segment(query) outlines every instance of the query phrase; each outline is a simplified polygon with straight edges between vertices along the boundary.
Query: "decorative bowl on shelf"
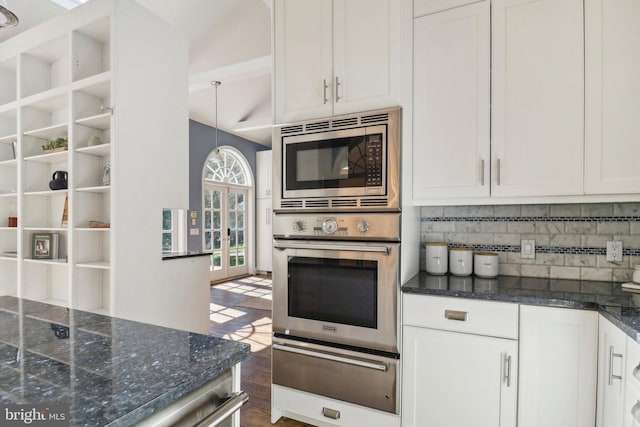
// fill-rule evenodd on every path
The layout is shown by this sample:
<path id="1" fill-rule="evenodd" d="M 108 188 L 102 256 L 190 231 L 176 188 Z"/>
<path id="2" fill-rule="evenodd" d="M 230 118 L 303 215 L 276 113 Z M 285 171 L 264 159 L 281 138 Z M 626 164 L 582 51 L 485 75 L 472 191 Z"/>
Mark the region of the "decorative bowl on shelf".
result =
<path id="1" fill-rule="evenodd" d="M 110 228 L 110 223 L 106 223 L 98 221 L 89 221 L 89 228 Z"/>

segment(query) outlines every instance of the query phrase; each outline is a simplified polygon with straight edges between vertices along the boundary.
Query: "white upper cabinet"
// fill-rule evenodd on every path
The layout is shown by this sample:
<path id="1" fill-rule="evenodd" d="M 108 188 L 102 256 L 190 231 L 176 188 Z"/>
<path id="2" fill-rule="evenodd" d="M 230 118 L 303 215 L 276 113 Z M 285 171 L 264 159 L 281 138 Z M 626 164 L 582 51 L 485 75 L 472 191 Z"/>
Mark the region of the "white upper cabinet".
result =
<path id="1" fill-rule="evenodd" d="M 413 197 L 418 200 L 437 198 L 488 197 L 490 193 L 490 14 L 489 0 L 416 18 L 414 22 L 413 173 Z"/>
<path id="2" fill-rule="evenodd" d="M 586 70 L 586 160 L 585 189 L 587 194 L 620 193 L 640 193 L 640 169 L 637 161 L 640 156 L 640 121 L 638 115 L 640 108 L 640 38 L 640 3 L 636 0 L 585 0 Z"/>
<path id="3" fill-rule="evenodd" d="M 274 6 L 274 71 L 275 123 L 281 123 L 398 105 L 401 46 L 400 39 L 401 8 L 391 0 L 276 0 Z"/>
<path id="4" fill-rule="evenodd" d="M 492 116 L 491 120 L 492 138 L 492 196 L 531 196 L 574 195 L 583 193 L 584 100 L 583 7 L 583 0 L 493 0 L 492 5 Z"/>

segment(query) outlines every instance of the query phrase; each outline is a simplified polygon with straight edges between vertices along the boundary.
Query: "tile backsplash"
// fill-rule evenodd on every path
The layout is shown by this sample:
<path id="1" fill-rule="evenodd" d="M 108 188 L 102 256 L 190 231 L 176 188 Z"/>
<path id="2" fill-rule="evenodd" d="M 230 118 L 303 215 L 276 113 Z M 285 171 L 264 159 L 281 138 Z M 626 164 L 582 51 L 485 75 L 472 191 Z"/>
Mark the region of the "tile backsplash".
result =
<path id="1" fill-rule="evenodd" d="M 640 203 L 604 203 L 596 204 L 473 206 L 421 207 L 421 269 L 425 269 L 424 242 L 445 242 L 451 247 L 468 247 L 478 250 L 500 253 L 500 275 L 624 282 L 630 280 L 634 264 L 640 264 Z M 606 262 L 606 242 L 610 240 L 621 240 L 623 244 L 623 258 L 621 263 Z M 521 243 L 522 239 L 535 241 L 535 259 L 520 258 Z"/>

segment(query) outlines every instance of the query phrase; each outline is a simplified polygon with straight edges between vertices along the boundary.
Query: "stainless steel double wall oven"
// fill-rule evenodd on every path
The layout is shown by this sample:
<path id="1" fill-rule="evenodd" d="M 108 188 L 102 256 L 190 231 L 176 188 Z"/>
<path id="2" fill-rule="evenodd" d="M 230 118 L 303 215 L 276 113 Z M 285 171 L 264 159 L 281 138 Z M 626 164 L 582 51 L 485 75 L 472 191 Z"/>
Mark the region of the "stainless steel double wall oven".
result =
<path id="1" fill-rule="evenodd" d="M 400 201 L 399 180 L 400 148 L 400 109 L 390 109 L 327 119 L 277 126 L 274 132 L 274 193 L 273 332 L 273 383 L 291 388 L 398 414 L 398 321 L 400 234 Z"/>

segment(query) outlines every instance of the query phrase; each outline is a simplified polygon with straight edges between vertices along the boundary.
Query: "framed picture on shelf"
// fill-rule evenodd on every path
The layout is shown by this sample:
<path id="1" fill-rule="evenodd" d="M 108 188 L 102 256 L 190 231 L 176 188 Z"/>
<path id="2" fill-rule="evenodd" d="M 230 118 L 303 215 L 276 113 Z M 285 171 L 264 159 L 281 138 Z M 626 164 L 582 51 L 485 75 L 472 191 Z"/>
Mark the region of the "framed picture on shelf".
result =
<path id="1" fill-rule="evenodd" d="M 56 259 L 58 255 L 59 234 L 55 233 L 34 233 L 32 236 L 32 259 Z"/>

